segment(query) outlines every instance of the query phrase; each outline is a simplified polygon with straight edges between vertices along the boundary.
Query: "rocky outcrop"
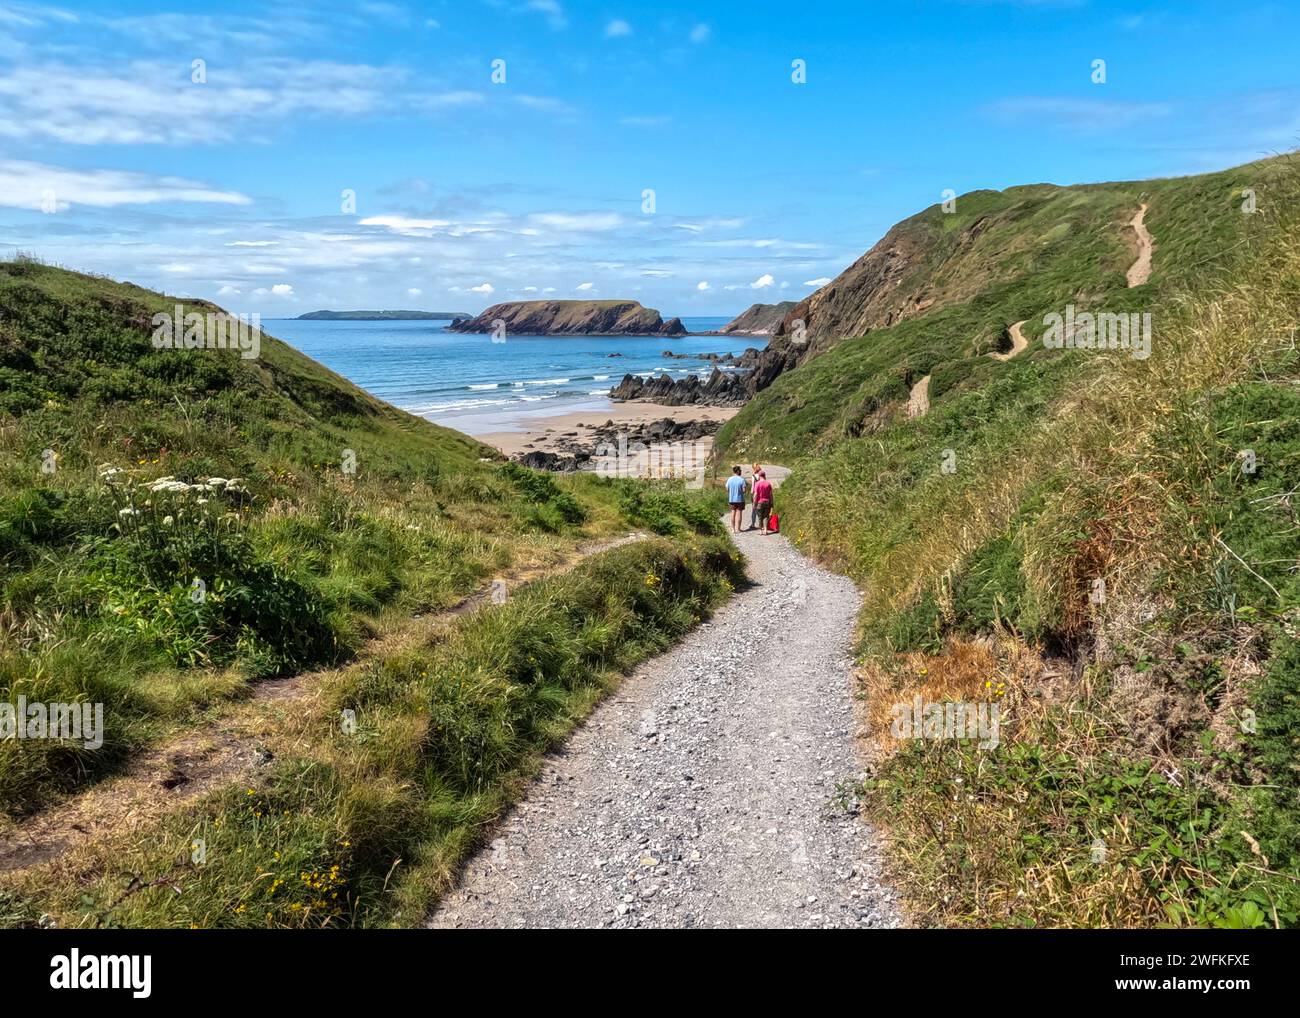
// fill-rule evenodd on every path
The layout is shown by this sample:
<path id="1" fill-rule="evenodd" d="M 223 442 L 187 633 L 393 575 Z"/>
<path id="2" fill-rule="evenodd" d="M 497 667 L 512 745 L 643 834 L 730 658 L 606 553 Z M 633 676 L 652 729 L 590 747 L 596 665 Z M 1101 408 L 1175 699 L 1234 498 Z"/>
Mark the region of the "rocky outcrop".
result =
<path id="1" fill-rule="evenodd" d="M 538 450 L 534 450 L 513 456 L 514 461 L 528 468 L 556 472 L 572 472 L 581 468 L 581 464 L 591 459 L 591 452 L 585 452 L 581 454 L 581 460 L 577 455 Z"/>
<path id="2" fill-rule="evenodd" d="M 756 303 L 721 329 L 721 334 L 731 334 L 761 336 L 771 335 L 780 325 L 786 316 L 796 305 L 795 300 L 771 304 Z"/>
<path id="3" fill-rule="evenodd" d="M 723 372 L 715 367 L 706 381 L 694 375 L 676 380 L 665 374 L 646 379 L 634 374 L 626 374 L 621 382 L 610 391 L 611 398 L 622 400 L 643 400 L 669 406 L 694 405 L 733 406 L 745 402 L 752 394 L 746 375 Z"/>
<path id="4" fill-rule="evenodd" d="M 635 301 L 552 300 L 501 303 L 490 307 L 479 315 L 449 326 L 446 331 L 468 333 L 491 333 L 503 322 L 506 334 L 539 336 L 568 335 L 682 336 L 687 331 L 678 317 L 664 321 L 657 310 L 644 307 Z"/>
<path id="5" fill-rule="evenodd" d="M 968 298 L 993 279 L 1021 271 L 1014 260 L 1006 259 L 1001 229 L 1021 213 L 1015 204 L 1002 210 L 979 216 L 960 229 L 945 229 L 946 217 L 936 205 L 895 225 L 877 244 L 830 282 L 791 308 L 774 332 L 768 348 L 778 352 L 794 349 L 798 364 L 841 342 Z M 994 192 L 973 192 L 960 200 L 968 200 L 974 195 Z"/>
<path id="6" fill-rule="evenodd" d="M 588 437 L 557 441 L 554 450 L 535 450 L 514 455 L 514 461 L 531 468 L 559 472 L 570 472 L 595 468 L 594 457 L 601 446 L 618 448 L 621 439 L 626 447 L 640 443 L 648 447 L 656 445 L 696 440 L 714 434 L 724 422 L 715 420 L 695 420 L 679 421 L 667 417 L 647 423 L 629 426 L 617 424 L 612 420 L 593 428 Z"/>
<path id="7" fill-rule="evenodd" d="M 676 380 L 665 374 L 646 379 L 628 373 L 610 392 L 611 398 L 623 400 L 641 400 L 670 406 L 685 405 L 737 406 L 744 403 L 760 390 L 767 387 L 782 371 L 791 369 L 799 363 L 797 350 L 789 349 L 772 352 L 750 348 L 739 356 L 713 354 L 695 355 L 716 365 L 706 380 L 694 375 Z M 736 370 L 723 373 L 716 364 L 726 364 Z"/>
<path id="8" fill-rule="evenodd" d="M 741 370 L 727 377 L 726 383 L 689 378 L 673 382 L 665 378 L 625 380 L 610 394 L 619 398 L 648 400 L 669 405 L 696 403 L 739 404 L 770 385 L 778 376 L 837 344 L 840 340 L 860 335 L 943 305 L 948 295 L 931 293 L 924 288 L 934 274 L 933 261 L 956 260 L 973 247 L 988 224 L 983 218 L 951 237 L 936 223 L 936 208 L 897 224 L 884 238 L 833 281 L 799 302 L 753 306 L 721 330 L 733 334 L 761 334 L 767 328 L 772 336 L 764 350 L 750 349 L 730 363 Z"/>
<path id="9" fill-rule="evenodd" d="M 735 406 L 770 385 L 779 375 L 828 350 L 842 340 L 862 335 L 969 297 L 969 290 L 989 275 L 990 245 L 995 243 L 1002 218 L 1016 215 L 1014 208 L 976 218 L 959 231 L 946 229 L 942 212 L 937 205 L 894 226 L 876 245 L 828 284 L 789 308 L 773 329 L 765 350 L 748 350 L 732 364 L 741 369 L 724 384 L 690 379 L 673 382 L 663 377 L 623 382 L 610 394 L 620 398 L 649 400 L 670 405 L 701 402 Z M 784 305 L 755 305 L 723 329 L 743 333 L 743 326 L 763 326 L 770 309 Z M 998 272 L 1012 272 L 1015 268 L 998 268 Z"/>

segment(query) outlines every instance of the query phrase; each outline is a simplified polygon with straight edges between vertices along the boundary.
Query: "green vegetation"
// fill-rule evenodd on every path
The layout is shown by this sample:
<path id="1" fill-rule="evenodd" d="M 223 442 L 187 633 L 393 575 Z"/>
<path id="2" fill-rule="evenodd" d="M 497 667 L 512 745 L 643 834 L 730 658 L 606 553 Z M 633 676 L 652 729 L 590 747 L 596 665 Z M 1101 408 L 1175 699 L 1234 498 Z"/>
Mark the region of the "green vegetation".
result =
<path id="1" fill-rule="evenodd" d="M 933 248 L 912 286 L 939 297 L 928 312 L 838 343 L 760 393 L 719 435 L 722 460 L 773 459 L 796 468 L 782 491 L 785 529 L 805 551 L 857 578 L 866 593 L 861 625 L 863 688 L 885 756 L 868 789 L 875 818 L 888 829 L 919 920 L 943 924 L 1296 925 L 1300 918 L 1300 805 L 1294 708 L 1300 685 L 1293 648 L 1300 609 L 1300 531 L 1292 501 L 1300 485 L 1299 356 L 1286 338 L 1300 309 L 1300 250 L 1295 243 L 1297 170 L 1287 157 L 1201 177 L 1071 188 L 1038 186 L 959 197 L 955 216 L 928 209 L 914 220 Z M 943 743 L 894 747 L 886 735 L 890 705 L 918 692 L 931 701 L 998 698 L 1004 717 L 1001 748 L 988 752 Z M 1072 303 L 1082 310 L 1152 312 L 1152 356 L 1043 348 L 1043 315 Z M 1143 202 L 1156 246 L 1151 282 L 1127 289 L 1129 219 Z M 1005 363 L 984 355 L 1005 346 L 1009 324 L 1024 320 L 1031 348 Z M 910 386 L 929 373 L 931 408 L 915 420 L 904 412 Z M 1241 190 L 1260 194 L 1260 213 L 1243 216 Z M 1105 864 L 1093 862 L 1093 841 L 1105 845 Z"/>
<path id="2" fill-rule="evenodd" d="M 601 553 L 564 574 L 532 583 L 498 608 L 466 615 L 425 641 L 327 679 L 308 716 L 291 722 L 313 747 L 312 753 L 290 752 L 254 783 L 229 787 L 168 820 L 163 830 L 122 837 L 95 852 L 94 877 L 87 884 L 48 883 L 33 875 L 0 903 L 0 917 L 31 915 L 33 898 L 62 922 L 93 926 L 295 927 L 416 923 L 454 877 L 456 867 L 531 776 L 539 759 L 637 662 L 664 649 L 701 619 L 741 579 L 740 558 L 728 541 L 715 535 L 680 544 L 654 538 Z M 355 729 L 339 726 L 342 711 L 354 711 Z M 202 863 L 192 859 L 195 838 L 206 848 Z"/>
<path id="3" fill-rule="evenodd" d="M 524 470 L 467 437 L 395 410 L 265 334 L 256 359 L 223 349 L 155 349 L 152 316 L 175 311 L 178 301 L 135 287 L 21 260 L 0 265 L 0 701 L 103 703 L 106 741 L 98 750 L 55 740 L 0 741 L 0 823 L 12 823 L 126 770 L 144 749 L 186 736 L 209 738 L 215 722 L 265 748 L 311 705 L 312 719 L 263 789 L 269 801 L 293 800 L 305 809 L 303 836 L 329 827 L 358 840 L 379 838 L 374 856 L 351 862 L 345 912 L 315 910 L 305 922 L 367 921 L 384 910 L 384 877 L 366 868 L 399 843 L 403 854 L 443 834 L 459 846 L 505 801 L 527 758 L 584 711 L 620 668 L 668 642 L 718 598 L 737 563 L 708 542 L 718 525 L 696 497 L 588 475 L 560 478 Z M 534 581 L 570 567 L 591 546 L 644 524 L 675 538 L 598 557 L 576 578 L 543 582 L 506 606 L 462 617 L 443 643 L 424 646 L 429 620 L 485 591 L 489 580 Z M 314 685 L 356 681 L 362 729 L 345 762 L 332 742 L 346 695 L 323 707 Z M 69 925 L 92 921 L 46 872 L 20 892 Z M 257 697 L 260 682 L 308 673 L 311 697 L 278 714 Z M 186 916 L 236 899 L 235 870 L 205 869 L 205 905 L 184 895 Z M 131 882 L 109 853 L 96 861 L 106 907 Z M 359 803 L 384 811 L 399 800 L 401 832 Z M 147 851 L 140 867 L 169 866 L 177 860 Z M 183 313 L 218 313 L 212 305 L 181 300 Z M 230 819 L 222 792 L 206 817 Z M 443 681 L 417 684 L 412 661 Z M 0 913 L 27 914 L 9 898 L 0 898 Z M 131 921 L 164 920 L 146 908 Z M 465 743 L 443 741 L 452 724 Z"/>

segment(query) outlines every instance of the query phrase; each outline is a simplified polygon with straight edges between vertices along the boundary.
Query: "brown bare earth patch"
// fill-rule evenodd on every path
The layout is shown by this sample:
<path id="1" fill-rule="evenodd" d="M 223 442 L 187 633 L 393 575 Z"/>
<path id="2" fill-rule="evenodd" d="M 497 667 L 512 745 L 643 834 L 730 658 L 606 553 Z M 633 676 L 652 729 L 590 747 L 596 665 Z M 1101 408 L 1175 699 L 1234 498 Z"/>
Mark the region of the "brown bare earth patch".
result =
<path id="1" fill-rule="evenodd" d="M 926 375 L 913 386 L 910 393 L 907 408 L 908 418 L 916 418 L 924 415 L 928 410 L 930 405 L 928 392 L 931 375 Z"/>
<path id="2" fill-rule="evenodd" d="M 1137 258 L 1127 271 L 1126 277 L 1128 288 L 1144 284 L 1149 280 L 1152 270 L 1153 238 L 1145 226 L 1144 219 L 1148 206 L 1143 204 L 1129 223 L 1135 232 L 1138 246 Z"/>
<path id="3" fill-rule="evenodd" d="M 1009 326 L 1009 333 L 1012 343 L 1011 349 L 1005 352 L 993 352 L 988 355 L 996 360 L 1005 362 L 1016 356 L 1025 350 L 1029 344 L 1022 331 L 1022 327 L 1026 324 L 1026 319 Z"/>

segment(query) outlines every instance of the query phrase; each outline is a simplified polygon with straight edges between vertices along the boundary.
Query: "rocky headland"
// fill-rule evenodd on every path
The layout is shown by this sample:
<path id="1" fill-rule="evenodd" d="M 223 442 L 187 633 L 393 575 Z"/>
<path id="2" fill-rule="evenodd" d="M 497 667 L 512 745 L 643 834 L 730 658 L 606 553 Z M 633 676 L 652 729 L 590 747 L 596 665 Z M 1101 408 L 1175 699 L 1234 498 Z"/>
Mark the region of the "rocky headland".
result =
<path id="1" fill-rule="evenodd" d="M 654 336 L 675 337 L 685 335 L 687 331 L 678 317 L 664 321 L 657 310 L 644 307 L 638 302 L 627 300 L 541 300 L 498 303 L 490 307 L 479 315 L 450 325 L 447 331 L 465 333 L 492 333 L 503 322 L 507 334 L 538 336 Z"/>

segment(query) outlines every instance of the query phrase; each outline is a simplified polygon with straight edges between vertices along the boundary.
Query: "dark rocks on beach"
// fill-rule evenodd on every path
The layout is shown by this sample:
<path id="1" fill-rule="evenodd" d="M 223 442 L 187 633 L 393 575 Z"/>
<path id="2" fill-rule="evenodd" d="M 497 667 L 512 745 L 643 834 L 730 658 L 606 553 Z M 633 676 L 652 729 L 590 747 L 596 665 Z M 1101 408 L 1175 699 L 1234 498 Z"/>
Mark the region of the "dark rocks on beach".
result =
<path id="1" fill-rule="evenodd" d="M 581 464 L 591 459 L 590 453 L 574 454 L 566 455 L 549 451 L 536 450 L 521 454 L 516 454 L 513 458 L 515 462 L 529 468 L 557 472 L 573 472 L 581 469 Z"/>
<path id="2" fill-rule="evenodd" d="M 667 358 L 700 360 L 715 363 L 738 363 L 737 358 L 732 353 L 720 354 L 711 352 L 695 354 L 691 353 L 681 353 L 665 350 L 660 356 Z"/>
<path id="3" fill-rule="evenodd" d="M 743 403 L 754 393 L 748 384 L 748 376 L 725 373 L 715 367 L 705 382 L 695 375 L 680 379 L 674 379 L 665 374 L 647 380 L 632 374 L 626 374 L 620 383 L 610 391 L 611 398 L 623 400 L 644 400 L 670 406 L 693 405 L 731 406 Z"/>
<path id="4" fill-rule="evenodd" d="M 714 434 L 724 422 L 716 420 L 676 420 L 666 417 L 661 419 L 630 427 L 623 427 L 610 422 L 596 429 L 596 438 L 606 442 L 617 439 L 620 434 L 626 433 L 628 443 L 641 442 L 645 444 L 691 441 Z"/>
<path id="5" fill-rule="evenodd" d="M 514 455 L 514 461 L 529 468 L 559 472 L 570 472 L 596 468 L 593 459 L 602 446 L 612 449 L 619 449 L 621 439 L 628 447 L 638 443 L 648 446 L 697 440 L 715 433 L 724 422 L 715 420 L 675 420 L 670 417 L 631 426 L 616 424 L 612 419 L 593 427 L 591 435 L 584 439 L 570 438 L 571 433 L 561 437 L 554 451 L 535 450 Z"/>

